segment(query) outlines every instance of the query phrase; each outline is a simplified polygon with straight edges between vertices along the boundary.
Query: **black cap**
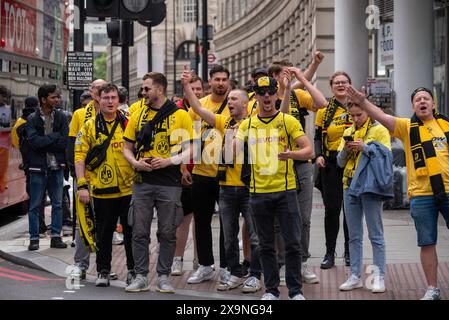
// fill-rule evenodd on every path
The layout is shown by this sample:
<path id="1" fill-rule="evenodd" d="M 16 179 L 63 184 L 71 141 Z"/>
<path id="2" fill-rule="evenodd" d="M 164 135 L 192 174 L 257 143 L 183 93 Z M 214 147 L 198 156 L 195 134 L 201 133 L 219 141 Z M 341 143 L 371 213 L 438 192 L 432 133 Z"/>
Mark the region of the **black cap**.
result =
<path id="1" fill-rule="evenodd" d="M 425 92 L 429 93 L 429 94 L 432 98 L 433 99 L 434 99 L 433 92 L 429 89 L 424 87 L 420 87 L 416 89 L 415 89 L 412 94 L 411 96 L 411 100 L 413 104 L 414 97 L 420 92 Z"/>
<path id="2" fill-rule="evenodd" d="M 253 79 L 258 75 L 268 76 L 268 70 L 266 68 L 260 67 L 259 68 L 255 68 L 252 73 L 251 75 Z"/>
<path id="3" fill-rule="evenodd" d="M 35 109 L 36 108 L 39 106 L 39 102 L 37 97 L 33 96 L 30 96 L 26 98 L 24 102 L 25 106 L 25 108 Z"/>

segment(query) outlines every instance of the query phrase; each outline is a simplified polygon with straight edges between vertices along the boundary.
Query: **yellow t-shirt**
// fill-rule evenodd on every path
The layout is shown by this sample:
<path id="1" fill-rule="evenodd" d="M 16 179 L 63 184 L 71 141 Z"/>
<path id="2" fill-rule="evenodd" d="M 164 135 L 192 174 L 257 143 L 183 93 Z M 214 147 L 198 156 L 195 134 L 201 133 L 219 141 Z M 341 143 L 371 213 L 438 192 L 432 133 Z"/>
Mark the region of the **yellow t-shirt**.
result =
<path id="1" fill-rule="evenodd" d="M 199 138 L 198 129 L 196 128 L 200 127 L 201 138 L 205 140 L 202 142 L 201 155 L 195 155 L 195 163 L 193 171 L 193 174 L 209 177 L 216 177 L 218 172 L 218 164 L 220 159 L 222 144 L 222 136 L 219 130 L 211 126 L 204 121 L 198 122 L 202 119 L 191 109 L 189 111 L 190 116 L 194 122 L 195 132 L 195 139 Z M 224 102 L 213 102 L 210 95 L 200 99 L 201 106 L 216 114 Z M 230 116 L 228 107 L 226 106 L 221 113 L 221 115 L 228 117 Z"/>
<path id="2" fill-rule="evenodd" d="M 73 114 L 69 130 L 69 135 L 67 136 L 75 138 L 83 125 L 89 120 L 96 117 L 96 111 L 94 106 L 94 102 L 92 99 L 86 107 L 77 109 Z"/>
<path id="3" fill-rule="evenodd" d="M 143 108 L 144 105 L 145 107 L 145 100 L 144 98 L 142 99 L 137 101 L 130 106 L 128 110 L 129 115 L 131 116 L 134 112 Z"/>
<path id="4" fill-rule="evenodd" d="M 411 120 L 404 118 L 397 118 L 395 122 L 395 128 L 393 136 L 399 138 L 403 143 L 406 157 L 408 192 L 409 197 L 420 196 L 428 196 L 433 195 L 429 177 L 417 177 L 410 145 L 410 128 Z M 427 130 L 433 137 L 433 143 L 442 172 L 442 176 L 446 190 L 449 190 L 449 159 L 448 142 L 443 131 L 438 124 L 438 123 L 435 119 L 423 123 Z"/>
<path id="5" fill-rule="evenodd" d="M 189 144 L 192 139 L 192 121 L 186 111 L 179 109 L 163 121 L 161 128 L 156 130 L 154 141 L 151 146 L 151 149 L 143 154 L 143 158 L 157 157 L 166 158 L 176 155 L 182 151 L 185 144 Z M 136 143 L 138 133 L 145 125 L 149 121 L 154 118 L 158 111 L 150 107 L 147 106 L 133 113 L 125 130 L 124 139 L 129 142 Z M 180 186 L 181 173 L 179 166 L 169 166 L 169 167 L 144 174 L 144 181 L 154 185 L 173 186 Z"/>
<path id="6" fill-rule="evenodd" d="M 26 120 L 21 117 L 16 121 L 16 122 L 11 132 L 11 141 L 14 148 L 19 149 L 20 145 L 19 137 L 18 136 L 17 131 L 18 127 L 19 127 L 27 122 L 27 120 Z"/>
<path id="7" fill-rule="evenodd" d="M 348 123 L 353 121 L 352 120 L 348 112 L 348 111 L 338 106 L 332 121 L 329 126 L 327 130 L 327 137 L 326 141 L 323 141 L 323 154 L 325 150 L 332 151 L 337 151 L 341 141 L 341 139 L 346 128 Z M 327 108 L 318 110 L 316 118 L 316 126 L 322 128 L 324 127 L 324 119 L 326 112 Z"/>
<path id="8" fill-rule="evenodd" d="M 116 198 L 126 196 L 132 194 L 132 184 L 134 176 L 134 170 L 123 155 L 124 140 L 123 137 L 124 132 L 120 123 L 116 128 L 108 149 L 106 159 L 98 168 L 93 171 L 88 171 L 91 189 L 91 193 L 93 197 L 104 199 Z M 87 153 L 95 146 L 100 144 L 106 140 L 107 136 L 101 133 L 98 140 L 96 139 L 95 118 L 90 118 L 82 127 L 77 136 L 75 143 L 75 163 L 86 159 Z M 115 187 L 118 186 L 119 192 L 108 194 L 102 194 L 97 190 Z M 107 123 L 108 132 L 111 132 L 114 122 Z"/>
<path id="9" fill-rule="evenodd" d="M 301 125 L 293 116 L 279 112 L 278 114 L 271 118 L 261 118 L 257 116 L 247 119 L 241 124 L 237 135 L 237 139 L 248 142 L 249 153 L 249 157 L 251 165 L 251 182 L 250 191 L 253 193 L 271 193 L 297 189 L 296 180 L 293 165 L 293 160 L 281 161 L 278 158 L 279 153 L 284 152 L 287 146 L 291 151 L 293 145 L 296 144 L 295 140 L 301 136 L 305 135 Z"/>
<path id="10" fill-rule="evenodd" d="M 249 102 L 248 103 L 248 117 L 251 117 L 256 115 L 259 114 L 260 109 L 258 105 L 258 102 L 255 97 L 255 92 L 250 92 L 252 93 L 248 93 L 248 98 Z"/>
<path id="11" fill-rule="evenodd" d="M 363 139 L 364 144 L 367 144 L 371 142 L 376 141 L 384 145 L 391 150 L 391 138 L 389 133 L 387 129 L 383 126 L 376 122 L 372 126 L 367 132 Z M 346 167 L 353 167 L 353 171 L 355 172 L 359 163 L 362 154 L 363 153 L 359 151 L 356 159 L 354 164 L 354 157 L 352 157 L 347 161 Z M 338 150 L 339 152 L 344 149 L 346 141 L 342 137 Z M 360 130 L 355 130 L 353 137 L 354 141 L 357 141 L 360 137 Z M 353 128 L 347 128 L 344 132 L 343 136 L 351 136 Z M 348 177 L 344 176 L 343 179 L 343 183 L 344 189 L 348 189 Z"/>
<path id="12" fill-rule="evenodd" d="M 241 163 L 235 163 L 231 166 L 226 166 L 226 179 L 219 181 L 220 185 L 225 186 L 245 186 L 241 179 L 242 167 Z M 226 139 L 226 130 L 233 126 L 242 121 L 236 122 L 231 120 L 233 119 L 222 115 L 216 115 L 216 127 L 220 132 L 223 138 Z M 232 151 L 232 141 L 225 142 L 227 150 Z"/>

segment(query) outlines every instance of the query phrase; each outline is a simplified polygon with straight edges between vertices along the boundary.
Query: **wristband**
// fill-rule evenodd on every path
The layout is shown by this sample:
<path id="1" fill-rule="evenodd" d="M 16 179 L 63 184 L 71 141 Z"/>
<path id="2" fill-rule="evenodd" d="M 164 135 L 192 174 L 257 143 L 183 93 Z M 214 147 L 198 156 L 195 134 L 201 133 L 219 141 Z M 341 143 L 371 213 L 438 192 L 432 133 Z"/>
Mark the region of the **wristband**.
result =
<path id="1" fill-rule="evenodd" d="M 79 190 L 84 189 L 88 189 L 88 184 L 86 179 L 84 178 L 82 178 L 77 180 L 77 189 Z"/>

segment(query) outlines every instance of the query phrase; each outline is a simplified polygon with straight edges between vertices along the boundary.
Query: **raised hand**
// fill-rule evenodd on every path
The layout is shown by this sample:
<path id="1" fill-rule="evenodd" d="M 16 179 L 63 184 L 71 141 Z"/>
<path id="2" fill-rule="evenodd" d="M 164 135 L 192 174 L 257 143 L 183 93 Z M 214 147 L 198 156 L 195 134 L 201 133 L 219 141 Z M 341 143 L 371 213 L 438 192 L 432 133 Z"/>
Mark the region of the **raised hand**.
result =
<path id="1" fill-rule="evenodd" d="M 348 85 L 347 88 L 347 95 L 350 100 L 354 103 L 360 105 L 366 98 L 366 94 L 355 89 L 352 85 Z"/>
<path id="2" fill-rule="evenodd" d="M 325 57 L 323 53 L 319 51 L 318 51 L 314 53 L 313 62 L 317 64 L 321 64 L 323 61 Z"/>
<path id="3" fill-rule="evenodd" d="M 181 82 L 183 86 L 188 86 L 190 83 L 191 78 L 192 80 L 192 71 L 186 66 L 184 66 L 184 69 L 181 78 Z"/>

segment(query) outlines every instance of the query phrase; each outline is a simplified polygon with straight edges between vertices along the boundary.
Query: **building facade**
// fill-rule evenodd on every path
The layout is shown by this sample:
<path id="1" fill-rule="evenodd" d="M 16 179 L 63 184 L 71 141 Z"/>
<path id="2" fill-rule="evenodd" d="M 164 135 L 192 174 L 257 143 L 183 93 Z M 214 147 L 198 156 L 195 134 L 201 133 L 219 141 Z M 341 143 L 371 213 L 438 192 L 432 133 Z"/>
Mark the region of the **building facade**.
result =
<path id="1" fill-rule="evenodd" d="M 169 85 L 168 88 L 168 95 L 181 94 L 180 76 L 185 65 L 194 67 L 195 53 L 196 30 L 197 26 L 196 6 L 199 1 L 200 25 L 201 23 L 201 1 L 191 0 L 166 0 L 167 12 L 166 19 L 159 25 L 152 28 L 152 71 L 162 72 L 167 76 Z M 147 32 L 148 28 L 138 23 L 134 23 L 134 46 L 129 48 L 130 70 L 130 101 L 135 101 L 141 84 L 141 79 L 144 74 L 148 72 L 148 44 Z M 117 83 L 121 83 L 121 49 L 118 47 L 108 47 L 108 79 Z M 208 1 L 208 24 L 212 25 L 216 24 L 217 7 L 217 0 Z M 214 48 L 212 43 L 211 49 L 213 52 Z"/>
<path id="2" fill-rule="evenodd" d="M 398 116 L 409 117 L 411 113 L 410 95 L 414 88 L 421 86 L 433 87 L 437 97 L 439 110 L 443 113 L 448 114 L 449 99 L 447 89 L 449 76 L 447 61 L 449 45 L 447 34 L 449 27 L 448 21 L 449 1 L 445 0 L 291 0 L 269 1 L 218 0 L 217 33 L 213 39 L 220 62 L 230 69 L 233 77 L 243 84 L 250 78 L 251 70 L 258 66 L 267 66 L 277 58 L 288 58 L 295 66 L 305 69 L 312 60 L 313 53 L 318 50 L 323 52 L 326 57 L 316 76 L 315 83 L 326 96 L 330 97 L 329 77 L 335 70 L 345 70 L 351 75 L 354 85 L 359 88 L 366 86 L 371 99 L 383 108 L 391 108 Z"/>

